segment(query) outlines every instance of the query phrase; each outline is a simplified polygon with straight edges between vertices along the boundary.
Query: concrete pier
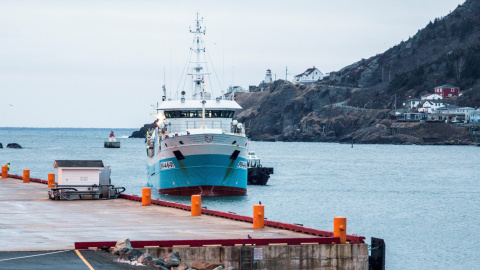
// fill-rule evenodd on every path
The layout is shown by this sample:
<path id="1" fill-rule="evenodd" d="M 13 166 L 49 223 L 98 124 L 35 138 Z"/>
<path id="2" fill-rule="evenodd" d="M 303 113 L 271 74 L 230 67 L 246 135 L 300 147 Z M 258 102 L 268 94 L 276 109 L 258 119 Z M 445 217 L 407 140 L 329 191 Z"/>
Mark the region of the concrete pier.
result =
<path id="1" fill-rule="evenodd" d="M 116 241 L 126 238 L 136 241 L 169 240 L 236 239 L 246 239 L 250 236 L 255 239 L 319 238 L 316 235 L 266 226 L 262 229 L 253 229 L 252 223 L 239 221 L 208 215 L 194 216 L 188 211 L 155 205 L 142 207 L 140 202 L 125 199 L 99 200 L 52 201 L 48 199 L 47 185 L 38 183 L 24 183 L 18 179 L 0 179 L 0 203 L 2 242 L 0 251 L 23 251 L 66 250 L 75 249 L 74 242 Z M 278 261 L 295 268 L 274 268 L 278 269 L 368 269 L 368 244 L 361 243 L 335 244 L 283 245 L 268 246 L 196 247 L 149 248 L 152 253 L 160 255 L 173 249 L 189 254 L 189 258 L 201 257 L 201 254 L 210 254 L 207 249 L 215 249 L 212 254 L 224 254 L 214 258 L 209 255 L 204 259 L 210 258 L 223 262 L 231 261 L 230 265 L 240 269 L 239 260 L 244 253 L 250 256 L 253 264 L 253 252 L 261 252 L 263 260 L 254 262 L 258 267 L 241 269 L 270 269 Z M 270 220 L 270 224 L 276 223 Z"/>

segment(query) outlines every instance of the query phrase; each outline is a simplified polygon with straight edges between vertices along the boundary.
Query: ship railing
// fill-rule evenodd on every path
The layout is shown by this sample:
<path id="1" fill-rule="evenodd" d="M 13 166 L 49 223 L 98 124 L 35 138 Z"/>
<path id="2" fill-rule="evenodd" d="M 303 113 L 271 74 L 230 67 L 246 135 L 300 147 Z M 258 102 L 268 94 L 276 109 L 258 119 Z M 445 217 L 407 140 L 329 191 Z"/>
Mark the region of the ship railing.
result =
<path id="1" fill-rule="evenodd" d="M 181 136 L 196 135 L 201 135 L 201 133 L 199 133 L 191 134 L 190 132 L 186 131 L 183 132 L 167 133 L 161 136 L 159 140 L 163 140 L 169 138 Z M 224 134 L 241 136 L 245 137 L 247 135 L 244 133 L 237 133 L 222 131 L 221 134 Z M 204 133 L 207 134 L 211 134 L 209 133 Z M 220 134 L 219 132 L 218 134 Z"/>

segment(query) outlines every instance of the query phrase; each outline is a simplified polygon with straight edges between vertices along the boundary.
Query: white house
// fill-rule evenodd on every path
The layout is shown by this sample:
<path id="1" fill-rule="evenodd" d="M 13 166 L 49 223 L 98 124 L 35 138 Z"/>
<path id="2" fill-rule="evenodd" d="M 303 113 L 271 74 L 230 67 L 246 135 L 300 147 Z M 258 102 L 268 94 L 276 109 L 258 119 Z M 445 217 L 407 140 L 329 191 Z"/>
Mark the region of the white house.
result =
<path id="1" fill-rule="evenodd" d="M 475 112 L 475 108 L 469 107 L 460 107 L 455 110 L 455 113 L 458 115 L 465 115 L 465 116 L 473 112 Z"/>
<path id="2" fill-rule="evenodd" d="M 437 100 L 442 99 L 442 96 L 437 94 L 426 94 L 428 95 L 421 96 L 421 100 Z"/>
<path id="3" fill-rule="evenodd" d="M 439 108 L 444 106 L 443 102 L 442 102 L 439 100 L 428 100 L 423 104 L 421 112 L 422 111 L 427 113 L 431 113 Z"/>
<path id="4" fill-rule="evenodd" d="M 56 160 L 53 167 L 58 169 L 58 185 L 73 185 L 77 186 L 92 185 L 99 185 L 100 179 L 100 170 L 104 168 L 103 162 L 100 160 Z M 87 186 L 82 188 L 78 188 L 78 190 L 87 190 Z"/>
<path id="5" fill-rule="evenodd" d="M 248 90 L 243 88 L 244 87 L 238 86 L 231 86 L 227 89 L 227 93 L 245 92 L 249 92 Z"/>
<path id="6" fill-rule="evenodd" d="M 436 109 L 436 113 L 437 112 L 448 116 L 451 122 L 464 122 L 469 121 L 465 119 L 471 114 L 471 113 L 475 111 L 475 109 L 470 107 L 459 107 L 455 105 L 446 105 L 444 106 Z"/>
<path id="7" fill-rule="evenodd" d="M 293 82 L 296 83 L 313 83 L 323 78 L 323 74 L 317 67 L 316 69 L 314 65 L 313 68 L 309 68 L 304 72 L 295 76 L 294 75 Z"/>
<path id="8" fill-rule="evenodd" d="M 469 114 L 465 115 L 465 121 L 469 123 L 479 123 L 480 121 L 480 109 L 476 109 L 478 110 L 472 111 Z"/>
<path id="9" fill-rule="evenodd" d="M 403 105 L 404 107 L 415 108 L 419 106 L 421 102 L 421 100 L 417 98 L 413 99 L 410 99 L 404 102 Z"/>

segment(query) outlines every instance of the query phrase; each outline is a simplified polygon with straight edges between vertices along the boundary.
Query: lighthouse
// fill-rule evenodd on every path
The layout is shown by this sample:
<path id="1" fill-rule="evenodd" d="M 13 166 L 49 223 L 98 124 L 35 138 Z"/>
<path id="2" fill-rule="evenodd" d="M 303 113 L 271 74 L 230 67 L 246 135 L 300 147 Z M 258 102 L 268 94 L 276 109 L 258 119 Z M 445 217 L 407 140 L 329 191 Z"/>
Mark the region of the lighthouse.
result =
<path id="1" fill-rule="evenodd" d="M 267 69 L 265 79 L 263 83 L 269 84 L 267 83 L 272 83 L 272 77 L 271 70 L 269 69 Z"/>

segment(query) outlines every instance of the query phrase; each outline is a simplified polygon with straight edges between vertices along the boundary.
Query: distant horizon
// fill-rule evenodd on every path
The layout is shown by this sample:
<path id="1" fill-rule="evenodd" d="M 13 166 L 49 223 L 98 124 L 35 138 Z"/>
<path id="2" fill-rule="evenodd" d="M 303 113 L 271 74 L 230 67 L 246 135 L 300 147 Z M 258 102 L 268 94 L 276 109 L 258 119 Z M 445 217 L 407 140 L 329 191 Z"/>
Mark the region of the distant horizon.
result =
<path id="1" fill-rule="evenodd" d="M 120 129 L 135 129 L 137 130 L 141 128 L 142 127 L 130 128 L 114 128 L 110 127 L 106 128 L 98 127 L 0 127 L 0 129 L 109 129 L 114 131 Z M 143 125 L 142 126 L 143 128 Z"/>

